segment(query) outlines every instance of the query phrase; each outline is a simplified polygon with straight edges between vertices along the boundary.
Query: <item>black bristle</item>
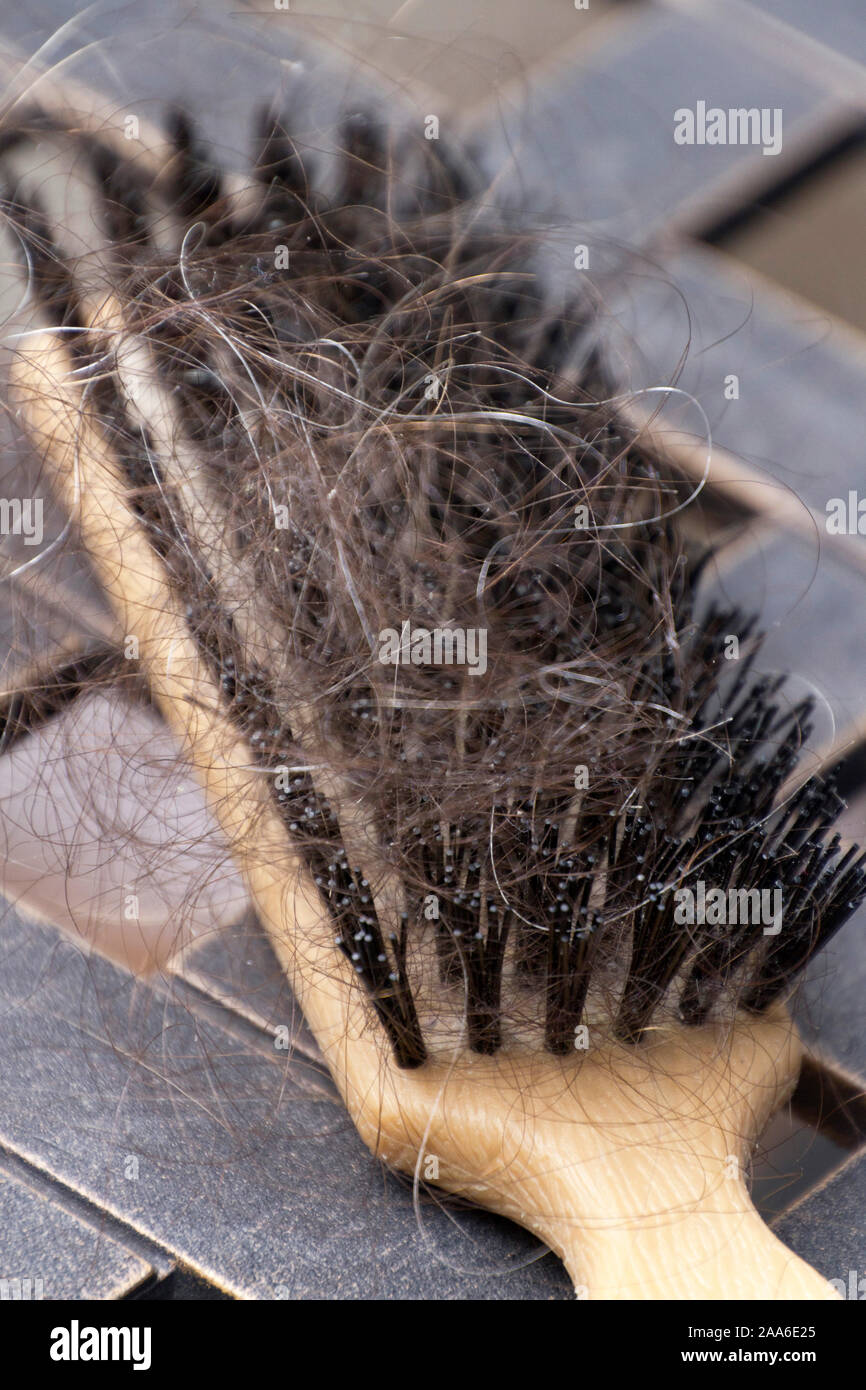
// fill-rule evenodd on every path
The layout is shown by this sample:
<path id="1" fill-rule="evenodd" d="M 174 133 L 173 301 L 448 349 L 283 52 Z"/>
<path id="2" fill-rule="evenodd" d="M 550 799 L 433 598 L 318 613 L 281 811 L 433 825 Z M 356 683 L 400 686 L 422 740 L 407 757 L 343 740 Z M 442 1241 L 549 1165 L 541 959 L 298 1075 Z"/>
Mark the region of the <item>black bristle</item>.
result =
<path id="1" fill-rule="evenodd" d="M 4 189 L 0 195 L 0 216 L 10 224 L 13 243 L 21 255 L 28 278 L 49 320 L 64 327 L 66 344 L 70 351 L 77 354 L 83 335 L 83 320 L 73 276 L 54 238 L 49 220 L 36 195 Z"/>
<path id="2" fill-rule="evenodd" d="M 275 195 L 279 192 L 292 198 L 285 206 L 296 213 L 308 200 L 310 191 L 309 184 L 310 164 L 302 158 L 294 141 L 288 133 L 289 122 L 275 115 L 268 109 L 262 109 L 257 118 L 253 156 L 253 165 L 256 176 Z M 271 217 L 276 210 L 276 202 L 272 200 L 266 210 Z"/>
<path id="3" fill-rule="evenodd" d="M 193 123 L 182 108 L 176 107 L 169 112 L 168 123 L 169 134 L 176 151 L 170 170 L 171 187 L 169 195 L 174 209 L 183 218 L 190 221 L 204 218 L 208 214 L 213 218 L 215 210 L 222 197 L 223 181 L 221 170 L 212 161 L 197 138 Z M 224 227 L 222 235 L 230 235 L 230 227 Z M 209 240 L 214 245 L 214 234 L 211 229 Z"/>

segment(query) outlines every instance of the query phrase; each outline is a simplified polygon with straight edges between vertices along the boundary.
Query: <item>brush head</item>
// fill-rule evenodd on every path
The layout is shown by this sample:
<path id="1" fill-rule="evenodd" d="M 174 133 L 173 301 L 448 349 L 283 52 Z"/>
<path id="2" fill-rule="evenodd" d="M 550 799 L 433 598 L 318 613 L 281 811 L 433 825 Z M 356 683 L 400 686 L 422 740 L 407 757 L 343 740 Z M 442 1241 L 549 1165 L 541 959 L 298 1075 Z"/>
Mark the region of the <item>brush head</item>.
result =
<path id="1" fill-rule="evenodd" d="M 286 124 L 266 115 L 257 130 L 253 177 L 243 196 L 229 191 L 186 118 L 174 118 L 175 158 L 149 182 L 97 135 L 53 133 L 75 145 L 84 178 L 106 191 L 98 272 L 71 259 L 34 190 L 8 182 L 4 209 L 16 228 L 45 316 L 66 329 L 104 428 L 123 464 L 134 504 L 185 605 L 187 619 L 332 915 L 334 947 L 350 958 L 403 1067 L 459 1040 L 478 1054 L 527 1043 L 562 1055 L 584 1045 L 582 1029 L 634 1045 L 665 1020 L 694 1025 L 767 1009 L 866 894 L 863 858 L 831 835 L 842 801 L 815 777 L 780 803 L 810 729 L 810 703 L 790 701 L 781 680 L 751 672 L 760 641 L 742 613 L 714 610 L 695 620 L 697 574 L 673 521 L 690 489 L 627 420 L 598 350 L 600 326 L 587 302 L 551 303 L 532 246 L 485 207 L 478 177 L 425 145 L 391 141 L 364 115 L 347 120 L 328 194 Z M 110 292 L 122 309 L 124 341 L 145 345 L 158 411 L 171 410 L 174 454 L 192 463 L 180 479 L 159 449 L 162 427 L 133 397 L 117 348 L 89 330 L 86 299 Z M 7 153 L 28 136 L 26 126 L 3 136 Z"/>

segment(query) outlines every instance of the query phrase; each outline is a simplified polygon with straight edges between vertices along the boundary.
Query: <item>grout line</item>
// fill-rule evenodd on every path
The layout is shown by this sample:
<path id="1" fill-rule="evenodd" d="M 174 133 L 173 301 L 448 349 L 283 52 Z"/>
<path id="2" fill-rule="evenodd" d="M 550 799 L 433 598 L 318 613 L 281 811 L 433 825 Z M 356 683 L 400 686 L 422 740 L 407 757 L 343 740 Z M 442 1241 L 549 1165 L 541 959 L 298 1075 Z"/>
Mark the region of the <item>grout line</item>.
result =
<path id="1" fill-rule="evenodd" d="M 658 226 L 655 235 L 670 235 L 701 240 L 712 235 L 716 227 L 734 213 L 750 209 L 760 200 L 772 197 L 825 155 L 830 155 L 843 140 L 863 128 L 863 114 L 858 108 L 841 106 L 836 96 L 828 96 L 815 109 L 801 116 L 785 134 L 784 146 L 778 157 L 771 161 L 752 158 L 726 170 L 691 197 L 686 196 Z M 720 203 L 725 209 L 724 213 L 718 212 Z"/>
<path id="2" fill-rule="evenodd" d="M 838 357 L 842 356 L 835 343 L 842 337 L 846 358 L 855 357 L 859 368 L 866 374 L 866 333 L 837 314 L 793 289 L 774 280 L 762 271 L 744 263 L 721 246 L 702 241 L 697 235 L 677 249 L 688 254 L 697 252 L 703 258 L 716 260 L 718 275 L 726 278 L 732 290 L 741 289 L 744 280 L 754 290 L 773 315 L 778 319 L 782 306 L 779 302 L 786 301 L 783 307 L 796 310 L 808 319 L 818 320 L 832 330 L 834 337 L 833 352 Z"/>
<path id="3" fill-rule="evenodd" d="M 835 1182 L 847 1171 L 866 1161 L 863 1147 L 855 1150 L 837 1166 L 833 1168 L 811 1186 L 788 1207 L 770 1219 L 768 1223 L 771 1230 L 799 1212 L 808 1203 Z"/>
<path id="4" fill-rule="evenodd" d="M 98 1233 L 105 1235 L 149 1265 L 150 1274 L 137 1285 L 125 1291 L 123 1298 L 160 1286 L 182 1265 L 205 1281 L 234 1297 L 243 1297 L 236 1287 L 229 1286 L 220 1271 L 202 1264 L 188 1251 L 182 1253 L 155 1241 L 87 1196 L 32 1160 L 11 1149 L 0 1139 L 0 1172 L 4 1171 L 40 1195 L 52 1200 Z"/>
<path id="5" fill-rule="evenodd" d="M 760 474 L 752 466 L 714 442 L 706 487 L 709 494 L 715 492 L 759 519 L 782 539 L 787 533 L 812 542 L 819 540 L 824 553 L 841 566 L 855 570 L 866 578 L 866 542 L 853 537 L 831 535 L 826 530 L 826 518 L 778 479 Z M 706 446 L 704 441 L 680 431 L 668 433 L 654 425 L 649 414 L 632 407 L 627 411 L 635 427 L 645 429 L 656 445 L 693 480 L 701 479 L 706 469 Z"/>
<path id="6" fill-rule="evenodd" d="M 199 1017 L 215 1025 L 238 1041 L 253 1049 L 268 1062 L 277 1064 L 284 1068 L 297 1057 L 314 1076 L 312 1086 L 322 1098 L 337 1100 L 337 1093 L 323 1058 L 315 1055 L 294 1040 L 289 1051 L 283 1055 L 278 1054 L 273 1045 L 273 1035 L 264 1020 L 256 1021 L 228 996 L 214 992 L 204 976 L 197 974 L 197 978 L 184 975 L 172 975 L 172 989 L 149 982 L 150 987 L 172 1001 L 187 1007 Z M 298 1015 L 303 1018 L 300 1006 L 296 1004 Z"/>
<path id="7" fill-rule="evenodd" d="M 0 1140 L 0 1172 L 24 1185 L 41 1197 L 53 1203 L 99 1235 L 107 1237 L 147 1265 L 150 1273 L 141 1283 L 146 1285 L 152 1275 L 161 1281 L 172 1275 L 177 1262 L 168 1250 L 150 1240 L 70 1185 L 33 1161 L 9 1147 L 5 1140 Z"/>
<path id="8" fill-rule="evenodd" d="M 715 576 L 718 582 L 723 582 L 736 566 L 749 560 L 768 542 L 773 539 L 776 534 L 764 518 L 756 516 L 750 519 L 755 523 L 746 528 L 744 532 L 719 545 L 718 549 L 714 549 L 711 565 L 707 572 Z M 709 544 L 714 545 L 711 537 Z"/>
<path id="9" fill-rule="evenodd" d="M 483 128 L 500 117 L 502 103 L 509 104 L 514 95 L 524 100 L 530 83 L 537 88 L 561 80 L 565 74 L 586 68 L 589 73 L 598 69 L 597 54 L 615 58 L 617 48 L 628 42 L 647 21 L 651 21 L 657 6 L 650 0 L 613 0 L 600 19 L 587 26 L 586 32 L 566 41 L 556 50 L 539 57 L 518 77 L 508 79 L 492 93 L 468 108 L 461 116 L 464 138 L 485 134 Z"/>
<path id="10" fill-rule="evenodd" d="M 814 775 L 825 776 L 833 766 L 855 751 L 866 742 L 866 711 L 841 727 L 837 732 L 835 739 L 825 741 L 809 751 L 809 768 L 803 766 L 795 770 L 780 790 L 778 795 L 780 800 L 793 793 L 803 781 Z M 843 799 L 850 805 L 851 795 Z M 848 843 L 857 843 L 851 837 Z"/>

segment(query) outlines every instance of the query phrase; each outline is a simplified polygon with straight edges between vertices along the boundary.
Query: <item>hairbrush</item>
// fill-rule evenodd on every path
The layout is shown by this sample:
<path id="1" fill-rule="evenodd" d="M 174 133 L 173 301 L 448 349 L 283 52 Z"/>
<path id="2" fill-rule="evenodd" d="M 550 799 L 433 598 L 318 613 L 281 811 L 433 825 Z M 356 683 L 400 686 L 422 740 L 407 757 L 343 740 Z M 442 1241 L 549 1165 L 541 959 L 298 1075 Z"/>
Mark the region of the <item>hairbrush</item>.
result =
<path id="1" fill-rule="evenodd" d="M 842 802 L 828 782 L 796 775 L 812 707 L 789 699 L 782 679 L 754 673 L 760 637 L 743 613 L 696 607 L 698 574 L 676 525 L 690 491 L 647 434 L 630 423 L 603 359 L 587 303 L 551 303 L 531 240 L 493 214 L 473 166 L 353 113 L 342 125 L 339 159 L 320 172 L 280 116 L 262 114 L 249 177 L 226 177 L 182 114 L 131 159 L 116 128 L 47 104 L 8 116 L 0 134 L 5 206 L 43 326 L 17 340 L 10 398 L 78 531 L 157 705 L 200 778 L 358 1133 L 378 1158 L 522 1223 L 562 1257 L 578 1291 L 592 1298 L 833 1298 L 833 1289 L 771 1234 L 751 1203 L 746 1178 L 750 1150 L 796 1083 L 802 1049 L 784 1004 L 801 969 L 866 896 L 864 856 L 832 832 Z M 34 138 L 67 153 L 103 221 L 86 250 L 59 223 L 21 162 Z M 745 656 L 724 660 L 731 632 Z"/>

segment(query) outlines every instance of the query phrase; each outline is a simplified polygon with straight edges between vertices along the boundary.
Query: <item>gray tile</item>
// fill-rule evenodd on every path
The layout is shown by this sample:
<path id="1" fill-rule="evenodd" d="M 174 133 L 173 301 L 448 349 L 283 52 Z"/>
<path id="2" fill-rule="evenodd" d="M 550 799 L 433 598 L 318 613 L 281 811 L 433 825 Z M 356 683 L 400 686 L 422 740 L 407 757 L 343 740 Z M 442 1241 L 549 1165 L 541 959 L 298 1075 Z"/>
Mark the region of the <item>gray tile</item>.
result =
<path id="1" fill-rule="evenodd" d="M 531 76 L 510 102 L 506 99 L 477 126 L 493 171 L 512 160 L 515 172 L 499 191 L 548 224 L 569 224 L 562 232 L 563 262 L 572 265 L 574 239 L 590 242 L 590 271 L 594 266 L 593 247 L 602 258 L 622 240 L 641 245 L 685 204 L 708 196 L 715 185 L 725 186 L 725 208 L 729 205 L 731 175 L 740 170 L 769 177 L 775 160 L 752 146 L 677 145 L 673 139 L 675 110 L 705 101 L 708 107 L 782 107 L 785 138 L 791 138 L 797 125 L 828 109 L 830 93 L 819 79 L 805 80 L 765 50 L 751 46 L 748 34 L 684 14 L 649 6 L 579 62 L 571 52 L 562 67 Z"/>
<path id="2" fill-rule="evenodd" d="M 845 1073 L 861 1081 L 866 1092 L 866 1031 L 864 1027 L 864 1000 L 866 996 L 866 905 L 862 905 L 850 920 L 809 965 L 796 999 L 796 1016 L 803 1039 L 822 1056 L 841 1065 Z"/>
<path id="3" fill-rule="evenodd" d="M 845 1166 L 774 1224 L 774 1229 L 781 1239 L 829 1279 L 844 1281 L 845 1297 L 866 1298 L 866 1281 L 858 1290 L 858 1281 L 866 1278 L 866 1230 L 863 1223 L 863 1213 L 866 1208 L 866 1152 L 852 1158 Z"/>
<path id="4" fill-rule="evenodd" d="M 0 1110 L 0 1141 L 231 1293 L 254 1298 L 571 1298 L 570 1284 L 560 1264 L 551 1255 L 535 1261 L 536 1241 L 516 1227 L 480 1212 L 447 1213 L 431 1202 L 422 1203 L 420 1228 L 407 1185 L 388 1175 L 368 1156 L 335 1095 L 312 1067 L 287 1062 L 264 1033 L 233 1029 L 231 1013 L 217 1011 L 222 1024 L 190 1007 L 189 996 L 138 982 L 103 959 L 89 958 L 51 929 L 25 925 L 8 909 L 0 926 L 0 1070 L 6 1079 Z"/>
<path id="5" fill-rule="evenodd" d="M 38 1192 L 0 1169 L 0 1300 L 26 1297 L 50 1300 L 117 1299 L 128 1295 L 154 1273 L 150 1265 L 102 1231 L 87 1224 L 43 1192 Z"/>
<path id="6" fill-rule="evenodd" d="M 763 13 L 781 21 L 850 59 L 866 64 L 866 17 L 861 0 L 822 0 L 819 5 L 812 0 L 755 0 L 754 7 Z"/>
<path id="7" fill-rule="evenodd" d="M 178 963 L 177 972 L 180 977 L 207 997 L 219 1002 L 279 1040 L 281 1048 L 298 1050 L 306 1056 L 322 1062 L 321 1053 L 306 1023 L 268 938 L 251 913 L 235 925 L 218 929 L 195 940 Z"/>
<path id="8" fill-rule="evenodd" d="M 743 460 L 768 483 L 767 508 L 771 513 L 774 487 L 790 491 L 826 520 L 828 500 L 863 485 L 866 436 L 863 402 L 866 391 L 866 340 L 814 308 L 754 279 L 734 262 L 708 249 L 687 247 L 627 283 L 615 308 L 623 343 L 640 344 L 640 356 L 631 348 L 632 385 L 635 389 L 674 382 L 696 398 L 708 416 L 714 441 Z M 695 409 L 671 405 L 672 417 L 686 430 L 702 431 Z M 733 373 L 739 377 L 739 399 L 725 400 L 725 376 Z M 850 543 L 866 547 L 866 537 L 854 536 Z"/>

